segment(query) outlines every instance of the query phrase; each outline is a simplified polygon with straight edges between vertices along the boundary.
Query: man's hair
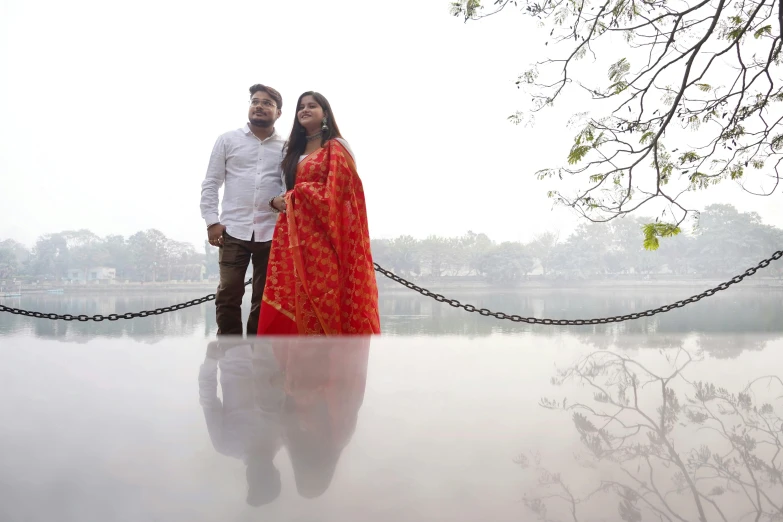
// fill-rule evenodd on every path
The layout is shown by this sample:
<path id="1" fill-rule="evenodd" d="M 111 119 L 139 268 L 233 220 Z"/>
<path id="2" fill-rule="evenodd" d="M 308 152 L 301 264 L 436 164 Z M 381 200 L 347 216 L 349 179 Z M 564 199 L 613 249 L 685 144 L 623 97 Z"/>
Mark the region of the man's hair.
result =
<path id="1" fill-rule="evenodd" d="M 251 99 L 253 95 L 258 92 L 264 92 L 270 96 L 276 104 L 278 109 L 282 109 L 282 98 L 279 92 L 273 88 L 262 84 L 254 84 L 249 89 Z"/>

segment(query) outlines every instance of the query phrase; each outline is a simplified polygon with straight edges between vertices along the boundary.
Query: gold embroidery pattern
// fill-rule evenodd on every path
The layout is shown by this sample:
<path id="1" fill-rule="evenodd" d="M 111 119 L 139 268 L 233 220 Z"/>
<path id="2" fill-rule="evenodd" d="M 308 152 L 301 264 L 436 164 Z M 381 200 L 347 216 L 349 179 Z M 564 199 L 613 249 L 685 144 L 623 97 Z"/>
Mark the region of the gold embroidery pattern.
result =
<path id="1" fill-rule="evenodd" d="M 286 195 L 287 213 L 280 216 L 276 226 L 270 257 L 264 300 L 283 315 L 294 318 L 301 335 L 379 334 L 378 293 L 371 253 L 367 215 L 363 187 L 352 158 L 338 140 L 330 140 L 322 149 L 303 161 L 298 167 L 296 186 Z"/>

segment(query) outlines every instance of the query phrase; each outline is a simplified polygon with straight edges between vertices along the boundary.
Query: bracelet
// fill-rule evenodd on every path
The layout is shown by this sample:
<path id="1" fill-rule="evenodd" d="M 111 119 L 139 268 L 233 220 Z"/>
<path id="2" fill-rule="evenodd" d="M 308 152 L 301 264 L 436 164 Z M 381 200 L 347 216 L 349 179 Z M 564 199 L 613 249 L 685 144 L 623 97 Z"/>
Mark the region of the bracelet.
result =
<path id="1" fill-rule="evenodd" d="M 277 196 L 273 197 L 268 201 L 269 208 L 270 207 L 274 212 L 279 213 L 280 211 L 275 207 L 274 207 L 273 203 Z"/>

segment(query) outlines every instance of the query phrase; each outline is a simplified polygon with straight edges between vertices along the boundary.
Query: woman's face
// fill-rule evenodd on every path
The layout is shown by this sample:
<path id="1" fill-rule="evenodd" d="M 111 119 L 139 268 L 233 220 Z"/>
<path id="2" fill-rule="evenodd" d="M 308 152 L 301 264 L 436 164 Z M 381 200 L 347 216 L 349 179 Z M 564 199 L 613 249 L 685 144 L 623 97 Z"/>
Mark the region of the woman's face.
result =
<path id="1" fill-rule="evenodd" d="M 324 116 L 324 112 L 322 108 L 317 102 L 313 96 L 309 95 L 303 97 L 297 109 L 297 118 L 300 124 L 306 129 L 308 134 L 313 134 L 321 127 Z"/>

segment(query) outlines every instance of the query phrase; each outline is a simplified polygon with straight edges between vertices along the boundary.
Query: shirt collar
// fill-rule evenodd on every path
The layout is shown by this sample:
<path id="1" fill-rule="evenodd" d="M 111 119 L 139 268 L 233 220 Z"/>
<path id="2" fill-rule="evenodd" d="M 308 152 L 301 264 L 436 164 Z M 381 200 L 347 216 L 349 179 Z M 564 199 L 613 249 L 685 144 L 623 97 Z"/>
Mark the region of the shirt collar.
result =
<path id="1" fill-rule="evenodd" d="M 276 128 L 270 136 L 270 137 L 263 141 L 272 140 L 278 140 L 282 139 L 280 135 L 278 133 Z M 245 123 L 243 130 L 246 135 L 252 135 L 252 131 L 250 130 L 249 123 Z"/>

